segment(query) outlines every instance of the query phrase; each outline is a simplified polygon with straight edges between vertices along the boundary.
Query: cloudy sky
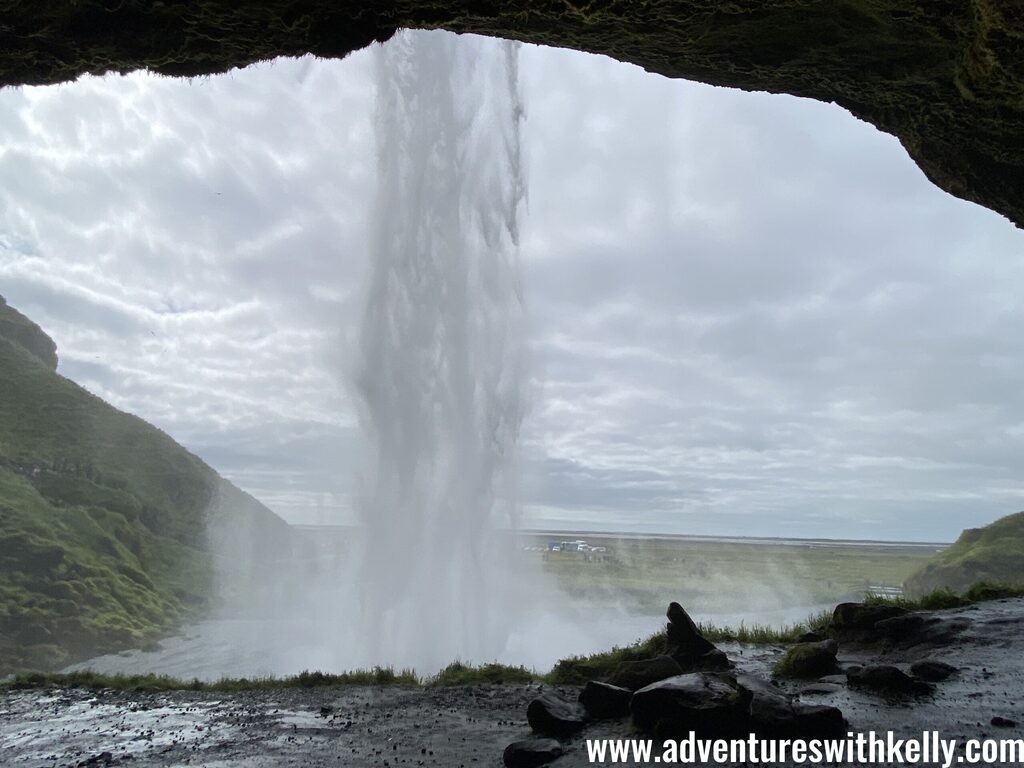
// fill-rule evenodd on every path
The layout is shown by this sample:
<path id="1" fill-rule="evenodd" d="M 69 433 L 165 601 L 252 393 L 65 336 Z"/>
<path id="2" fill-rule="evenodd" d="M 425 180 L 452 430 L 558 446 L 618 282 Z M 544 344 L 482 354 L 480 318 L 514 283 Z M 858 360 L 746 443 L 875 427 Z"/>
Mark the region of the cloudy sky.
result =
<path id="1" fill-rule="evenodd" d="M 529 199 L 522 250 L 536 393 L 525 431 L 523 497 L 531 524 L 580 528 L 723 534 L 939 540 L 1024 507 L 1024 234 L 995 214 L 933 188 L 894 140 L 832 105 L 667 80 L 610 59 L 524 46 L 521 61 Z M 0 292 L 56 338 L 63 373 L 112 403 L 156 424 L 293 522 L 346 521 L 360 437 L 345 383 L 367 267 L 366 234 L 375 181 L 372 56 L 362 51 L 343 61 L 283 60 L 213 78 L 175 81 L 140 74 L 0 93 Z"/>

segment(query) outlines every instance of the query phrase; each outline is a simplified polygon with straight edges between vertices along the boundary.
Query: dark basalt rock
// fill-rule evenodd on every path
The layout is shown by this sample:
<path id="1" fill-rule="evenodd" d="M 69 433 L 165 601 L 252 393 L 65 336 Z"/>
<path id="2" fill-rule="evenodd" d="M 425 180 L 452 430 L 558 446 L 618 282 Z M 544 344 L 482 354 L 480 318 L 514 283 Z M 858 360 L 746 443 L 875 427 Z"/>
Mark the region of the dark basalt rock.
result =
<path id="1" fill-rule="evenodd" d="M 991 718 L 990 723 L 993 726 L 1003 728 L 1013 728 L 1017 726 L 1017 722 L 1012 719 L 999 716 L 995 716 Z"/>
<path id="2" fill-rule="evenodd" d="M 832 684 L 840 686 L 840 687 L 846 684 L 847 680 L 847 675 L 844 673 L 835 673 L 837 674 L 821 676 L 816 683 L 823 684 Z"/>
<path id="3" fill-rule="evenodd" d="M 715 648 L 703 655 L 697 660 L 696 669 L 700 671 L 726 671 L 733 668 L 734 664 L 722 650 Z"/>
<path id="4" fill-rule="evenodd" d="M 958 672 L 958 668 L 945 662 L 930 660 L 923 660 L 913 663 L 910 668 L 911 673 L 914 677 L 927 682 L 939 682 L 948 678 Z"/>
<path id="5" fill-rule="evenodd" d="M 908 610 L 894 606 L 882 605 L 873 605 L 861 603 L 840 603 L 834 610 L 830 628 L 839 641 L 873 642 L 879 638 L 875 628 L 878 622 L 906 615 Z"/>
<path id="6" fill-rule="evenodd" d="M 889 665 L 871 665 L 847 672 L 850 685 L 867 689 L 877 692 L 896 696 L 913 695 L 923 695 L 933 692 L 934 688 L 930 684 L 914 679 L 896 667 Z"/>
<path id="7" fill-rule="evenodd" d="M 643 3 L 482 3 L 475 0 L 436 0 L 432 2 L 332 0 L 205 0 L 201 3 L 162 2 L 128 3 L 64 2 L 6 4 L 0 32 L 0 86 L 65 82 L 81 75 L 146 68 L 164 75 L 191 76 L 214 73 L 281 56 L 341 57 L 374 41 L 384 41 L 400 28 L 437 28 L 492 35 L 608 55 L 666 76 L 743 89 L 785 93 L 836 103 L 898 139 L 932 182 L 953 195 L 987 206 L 1024 227 L 1024 66 L 1021 55 L 1024 21 L 1018 3 L 975 0 L 935 3 L 905 0 L 798 3 L 782 0 L 727 4 L 689 0 L 655 0 Z"/>
<path id="8" fill-rule="evenodd" d="M 750 692 L 751 698 L 749 707 L 750 721 L 750 731 L 767 738 L 815 737 L 822 738 L 840 736 L 845 732 L 846 723 L 841 711 L 833 706 L 803 704 L 765 680 L 751 675 L 739 675 L 737 679 L 738 685 Z"/>
<path id="9" fill-rule="evenodd" d="M 685 670 L 670 656 L 662 655 L 647 660 L 629 661 L 620 663 L 608 682 L 613 685 L 635 691 L 651 684 L 665 679 L 683 674 Z"/>
<path id="10" fill-rule="evenodd" d="M 795 729 L 792 735 L 804 738 L 810 737 L 827 738 L 838 738 L 843 736 L 848 729 L 848 725 L 840 709 L 833 706 L 795 702 L 793 705 L 795 717 Z"/>
<path id="11" fill-rule="evenodd" d="M 815 643 L 799 643 L 791 647 L 784 656 L 776 665 L 774 670 L 776 675 L 780 677 L 803 678 L 812 679 L 835 673 L 839 669 L 836 657 L 838 645 L 834 640 L 826 640 Z"/>
<path id="12" fill-rule="evenodd" d="M 669 622 L 666 628 L 666 653 L 678 662 L 683 671 L 724 671 L 732 668 L 732 664 L 724 652 L 719 649 L 702 635 L 696 624 L 678 602 L 671 602 L 667 611 Z"/>
<path id="13" fill-rule="evenodd" d="M 589 681 L 584 687 L 580 694 L 579 699 L 590 718 L 597 719 L 614 719 L 628 716 L 630 709 L 630 703 L 633 693 L 629 689 L 597 681 Z"/>
<path id="14" fill-rule="evenodd" d="M 586 723 L 586 712 L 580 704 L 564 700 L 551 693 L 545 693 L 530 702 L 527 708 L 527 719 L 529 724 L 534 731 L 545 736 L 556 737 L 562 737 L 570 735 L 582 729 Z"/>
<path id="15" fill-rule="evenodd" d="M 108 766 L 114 763 L 115 760 L 111 752 L 107 751 L 94 755 L 87 759 L 81 761 L 76 765 L 80 768 L 83 768 L 95 766 Z"/>
<path id="16" fill-rule="evenodd" d="M 696 624 L 678 602 L 671 602 L 666 613 L 669 623 L 666 630 L 666 645 L 669 655 L 673 656 L 681 665 L 686 666 L 686 662 L 694 663 L 707 653 L 717 648 L 701 634 Z"/>
<path id="17" fill-rule="evenodd" d="M 918 645 L 941 646 L 950 645 L 970 624 L 970 620 L 963 617 L 945 618 L 923 613 L 912 613 L 879 621 L 873 626 L 877 636 L 896 646 L 905 648 Z"/>
<path id="18" fill-rule="evenodd" d="M 515 742 L 508 745 L 505 749 L 503 755 L 503 762 L 506 768 L 538 768 L 555 760 L 562 755 L 563 751 L 558 741 L 550 738 L 534 738 Z"/>
<path id="19" fill-rule="evenodd" d="M 751 692 L 737 684 L 736 679 L 724 674 L 697 672 L 677 676 L 651 684 L 635 692 L 631 702 L 632 721 L 640 730 L 656 734 L 662 738 L 678 737 L 692 731 L 702 737 L 741 734 L 749 727 Z"/>
<path id="20" fill-rule="evenodd" d="M 818 680 L 799 689 L 800 695 L 826 695 L 841 692 L 846 687 L 840 683 Z M 845 683 L 845 675 L 843 679 Z"/>

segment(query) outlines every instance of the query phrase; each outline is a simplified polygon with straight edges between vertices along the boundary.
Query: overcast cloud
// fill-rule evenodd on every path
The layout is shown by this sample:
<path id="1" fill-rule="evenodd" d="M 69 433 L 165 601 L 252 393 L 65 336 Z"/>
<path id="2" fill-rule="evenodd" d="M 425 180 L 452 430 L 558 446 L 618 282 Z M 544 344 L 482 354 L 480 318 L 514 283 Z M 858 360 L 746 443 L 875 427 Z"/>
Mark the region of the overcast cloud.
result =
<path id="1" fill-rule="evenodd" d="M 1024 234 L 995 214 L 947 195 L 931 185 L 894 140 L 832 105 L 667 80 L 605 58 L 526 46 L 521 51 L 529 193 L 523 253 L 538 393 L 525 432 L 524 498 L 533 524 L 696 533 L 941 540 L 1024 507 L 1024 309 Z M 105 399 L 158 425 L 291 521 L 344 520 L 359 438 L 343 382 L 367 259 L 365 236 L 375 172 L 370 56 L 362 51 L 343 61 L 278 61 L 219 77 L 184 82 L 139 74 L 0 93 L 0 294 L 43 326 L 59 344 L 60 371 Z"/>

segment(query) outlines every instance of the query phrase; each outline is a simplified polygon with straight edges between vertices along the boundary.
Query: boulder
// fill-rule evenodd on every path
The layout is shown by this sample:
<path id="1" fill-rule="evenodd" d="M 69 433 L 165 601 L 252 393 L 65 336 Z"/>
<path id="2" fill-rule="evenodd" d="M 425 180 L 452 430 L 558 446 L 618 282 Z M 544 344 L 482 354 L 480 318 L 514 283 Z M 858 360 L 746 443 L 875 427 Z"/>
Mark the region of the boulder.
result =
<path id="1" fill-rule="evenodd" d="M 821 684 L 835 684 L 841 686 L 845 685 L 847 681 L 847 676 L 843 672 L 820 677 L 817 682 Z"/>
<path id="2" fill-rule="evenodd" d="M 846 723 L 841 711 L 831 706 L 803 704 L 765 680 L 751 675 L 741 675 L 736 678 L 740 686 L 749 691 L 751 698 L 749 708 L 751 731 L 767 738 L 805 738 L 816 737 L 820 738 L 837 737 L 845 733 Z"/>
<path id="3" fill-rule="evenodd" d="M 751 731 L 768 736 L 773 736 L 790 731 L 794 715 L 791 697 L 767 680 L 751 675 L 739 675 L 736 682 L 750 693 L 749 712 Z"/>
<path id="4" fill-rule="evenodd" d="M 945 618 L 926 613 L 912 613 L 878 621 L 874 626 L 874 631 L 877 636 L 893 645 L 904 648 L 920 645 L 943 646 L 950 644 L 970 625 L 970 620 L 963 617 Z"/>
<path id="5" fill-rule="evenodd" d="M 538 768 L 553 761 L 562 755 L 563 750 L 558 741 L 550 738 L 534 738 L 511 743 L 505 749 L 503 755 L 503 761 L 506 768 Z"/>
<path id="6" fill-rule="evenodd" d="M 907 610 L 896 606 L 861 603 L 840 603 L 834 610 L 830 628 L 839 641 L 872 642 L 877 638 L 875 628 L 876 622 L 908 614 Z"/>
<path id="7" fill-rule="evenodd" d="M 819 642 L 811 643 L 799 643 L 791 647 L 780 661 L 775 664 L 774 671 L 775 675 L 780 677 L 801 678 L 810 679 L 832 674 L 839 670 L 836 655 L 839 647 L 833 639 Z"/>
<path id="8" fill-rule="evenodd" d="M 958 672 L 958 668 L 945 662 L 932 660 L 922 660 L 912 664 L 910 668 L 911 674 L 918 679 L 928 682 L 938 682 L 946 679 Z"/>
<path id="9" fill-rule="evenodd" d="M 545 693 L 530 702 L 527 708 L 527 720 L 532 729 L 536 732 L 548 737 L 562 737 L 570 735 L 582 729 L 586 723 L 586 712 L 580 704 L 563 700 L 552 693 Z"/>
<path id="10" fill-rule="evenodd" d="M 993 716 L 989 723 L 993 726 L 1003 728 L 1014 728 L 1017 726 L 1017 722 L 1012 719 L 1000 716 Z"/>
<path id="11" fill-rule="evenodd" d="M 807 643 L 820 642 L 828 639 L 827 635 L 823 632 L 816 630 L 810 630 L 800 635 L 797 639 L 797 643 Z"/>
<path id="12" fill-rule="evenodd" d="M 629 689 L 597 681 L 589 681 L 580 693 L 579 699 L 590 718 L 597 719 L 615 719 L 627 716 L 630 711 L 630 703 L 633 693 Z"/>
<path id="13" fill-rule="evenodd" d="M 653 683 L 635 692 L 631 701 L 631 710 L 634 724 L 642 731 L 654 733 L 663 738 L 681 737 L 693 730 L 699 737 L 733 735 L 747 732 L 750 720 L 749 708 L 752 694 L 737 683 L 736 679 L 724 674 L 696 672 L 676 676 Z"/>
<path id="14" fill-rule="evenodd" d="M 684 669 L 692 669 L 697 667 L 698 663 L 707 653 L 718 649 L 701 634 L 696 624 L 678 602 L 671 602 L 666 613 L 669 623 L 666 630 L 666 647 L 668 655 L 672 656 Z"/>
<path id="15" fill-rule="evenodd" d="M 798 694 L 802 695 L 827 695 L 840 692 L 845 689 L 843 684 L 819 680 L 799 688 Z"/>
<path id="16" fill-rule="evenodd" d="M 667 655 L 661 655 L 648 660 L 630 661 L 620 663 L 608 682 L 613 685 L 635 691 L 658 681 L 683 674 L 684 670 L 675 659 Z"/>
<path id="17" fill-rule="evenodd" d="M 108 766 L 114 763 L 115 759 L 110 751 L 105 751 L 104 752 L 94 755 L 84 760 L 80 761 L 77 765 L 81 767 L 92 766 L 100 766 L 98 765 Z"/>
<path id="18" fill-rule="evenodd" d="M 794 736 L 804 738 L 840 738 L 847 733 L 848 725 L 840 709 L 833 706 L 816 704 L 806 704 L 799 702 L 794 702 L 795 727 Z"/>
<path id="19" fill-rule="evenodd" d="M 898 696 L 927 694 L 934 690 L 930 684 L 914 679 L 896 667 L 889 665 L 872 665 L 848 672 L 848 680 L 851 685 L 890 695 Z"/>
<path id="20" fill-rule="evenodd" d="M 696 667 L 701 671 L 724 671 L 732 669 L 734 665 L 724 652 L 716 647 L 704 654 L 698 659 Z"/>

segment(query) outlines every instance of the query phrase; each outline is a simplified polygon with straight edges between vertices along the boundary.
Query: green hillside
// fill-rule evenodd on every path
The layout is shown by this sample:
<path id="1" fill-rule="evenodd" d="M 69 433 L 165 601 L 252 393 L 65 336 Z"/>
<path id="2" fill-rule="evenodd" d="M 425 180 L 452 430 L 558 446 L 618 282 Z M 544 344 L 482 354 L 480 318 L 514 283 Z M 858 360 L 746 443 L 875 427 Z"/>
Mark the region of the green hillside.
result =
<path id="1" fill-rule="evenodd" d="M 164 433 L 140 419 L 119 411 L 57 373 L 54 343 L 36 326 L 0 299 L 0 675 L 22 668 L 50 669 L 94 654 L 138 646 L 165 633 L 209 605 L 217 565 L 210 547 L 210 529 L 237 530 L 240 538 L 252 537 L 268 547 L 289 545 L 289 527 L 261 504 L 226 481 Z M 267 555 L 254 545 L 245 550 L 254 556 Z"/>
<path id="2" fill-rule="evenodd" d="M 1019 512 L 1002 518 L 982 528 L 964 530 L 958 539 L 952 546 L 938 554 L 905 581 L 905 589 L 909 595 L 918 595 L 942 588 L 949 589 L 959 594 L 979 581 L 1017 585 L 1024 584 L 1024 512 Z"/>

